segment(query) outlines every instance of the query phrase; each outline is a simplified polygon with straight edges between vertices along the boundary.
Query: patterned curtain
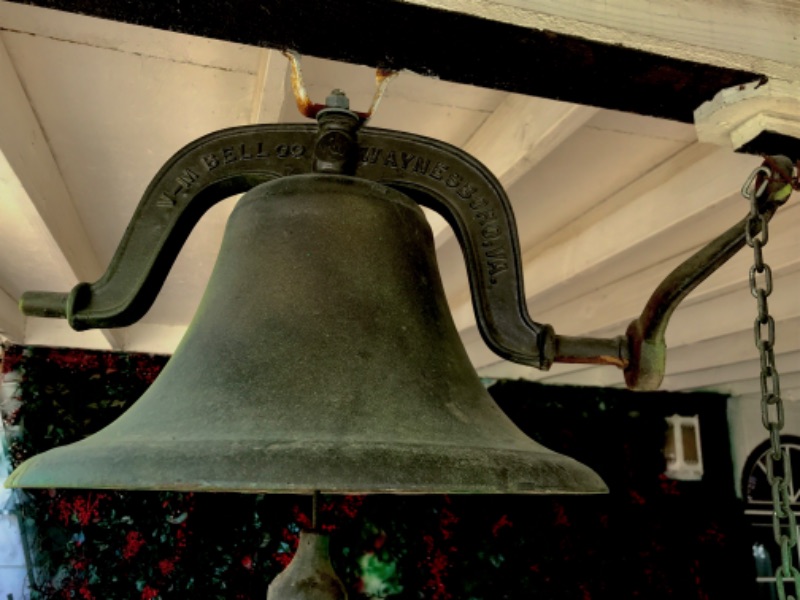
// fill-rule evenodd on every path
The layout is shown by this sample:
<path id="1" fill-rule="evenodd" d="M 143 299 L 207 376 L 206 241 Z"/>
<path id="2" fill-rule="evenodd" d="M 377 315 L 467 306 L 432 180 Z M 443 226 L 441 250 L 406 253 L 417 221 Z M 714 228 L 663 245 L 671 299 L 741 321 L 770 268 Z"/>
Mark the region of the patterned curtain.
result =
<path id="1" fill-rule="evenodd" d="M 322 527 L 332 533 L 332 559 L 352 598 L 382 598 L 448 600 L 590 599 L 705 600 L 754 597 L 754 574 L 746 542 L 742 508 L 734 495 L 723 397 L 710 394 L 635 394 L 613 389 L 548 387 L 524 382 L 499 382 L 489 390 L 509 416 L 531 437 L 594 468 L 610 486 L 610 495 L 585 497 L 511 496 L 322 496 Z M 268 582 L 291 560 L 300 530 L 310 524 L 310 498 L 293 496 L 46 490 L 25 492 L 24 517 L 35 533 L 30 541 L 37 562 L 32 577 L 32 598 L 133 599 L 264 599 Z M 2 408 L 14 464 L 49 448 L 81 439 L 115 419 L 140 396 L 168 360 L 163 356 L 10 346 L 6 350 L 2 372 L 19 383 L 15 395 Z M 703 482 L 679 482 L 665 478 L 662 453 L 666 414 L 700 414 L 705 472 Z"/>

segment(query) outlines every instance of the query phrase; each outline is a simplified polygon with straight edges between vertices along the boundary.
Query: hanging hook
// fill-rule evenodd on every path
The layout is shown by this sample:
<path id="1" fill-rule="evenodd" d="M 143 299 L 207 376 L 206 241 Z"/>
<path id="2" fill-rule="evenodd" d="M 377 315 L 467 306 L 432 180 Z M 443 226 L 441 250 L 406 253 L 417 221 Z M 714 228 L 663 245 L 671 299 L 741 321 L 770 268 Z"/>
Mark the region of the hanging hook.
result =
<path id="1" fill-rule="evenodd" d="M 303 78 L 299 54 L 291 50 L 284 50 L 283 54 L 289 60 L 291 68 L 291 79 L 293 92 L 298 109 L 303 116 L 314 119 L 321 110 L 330 107 L 326 104 L 321 104 L 312 102 L 307 92 Z M 376 89 L 370 106 L 367 112 L 353 111 L 364 124 L 370 119 L 377 109 L 392 79 L 399 75 L 398 71 L 388 69 L 378 68 L 376 72 Z"/>

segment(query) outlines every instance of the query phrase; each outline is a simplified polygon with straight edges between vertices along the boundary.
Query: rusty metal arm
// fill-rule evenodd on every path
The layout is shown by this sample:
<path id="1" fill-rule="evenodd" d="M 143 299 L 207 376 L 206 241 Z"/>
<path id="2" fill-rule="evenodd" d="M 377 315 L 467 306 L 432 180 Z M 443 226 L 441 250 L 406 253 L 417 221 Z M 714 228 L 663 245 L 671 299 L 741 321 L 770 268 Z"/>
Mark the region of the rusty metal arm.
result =
<path id="1" fill-rule="evenodd" d="M 554 362 L 615 365 L 623 368 L 627 387 L 634 390 L 656 390 L 660 385 L 665 374 L 666 354 L 665 333 L 670 319 L 678 305 L 700 284 L 744 247 L 746 243 L 745 225 L 750 219 L 749 215 L 737 223 L 678 266 L 665 278 L 651 295 L 639 317 L 629 325 L 624 336 L 607 339 L 556 336 Z M 787 201 L 785 169 L 787 165 L 783 165 L 784 173 L 763 183 L 755 193 L 759 198 L 760 214 L 768 222 L 780 206 Z M 766 162 L 780 173 L 780 166 L 770 157 Z M 750 231 L 751 236 L 761 232 L 758 226 L 756 231 Z M 791 163 L 787 167 L 791 173 Z"/>
<path id="2" fill-rule="evenodd" d="M 651 295 L 639 317 L 630 324 L 626 332 L 629 357 L 624 367 L 625 379 L 628 388 L 638 390 L 653 390 L 659 388 L 665 372 L 666 352 L 665 333 L 671 316 L 682 301 L 700 284 L 745 246 L 744 228 L 748 218 L 744 218 L 681 264 L 666 277 Z M 769 220 L 774 214 L 777 206 L 773 204 L 763 214 Z"/>

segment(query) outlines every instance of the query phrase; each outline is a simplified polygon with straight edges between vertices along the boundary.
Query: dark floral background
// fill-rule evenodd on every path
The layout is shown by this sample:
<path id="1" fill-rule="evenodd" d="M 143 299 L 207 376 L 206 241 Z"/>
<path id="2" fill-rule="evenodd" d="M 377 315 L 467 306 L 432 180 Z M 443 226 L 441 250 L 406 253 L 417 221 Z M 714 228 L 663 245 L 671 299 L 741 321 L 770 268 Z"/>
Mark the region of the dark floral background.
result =
<path id="1" fill-rule="evenodd" d="M 321 525 L 332 534 L 332 559 L 352 598 L 428 599 L 432 600 L 571 599 L 706 600 L 755 597 L 754 578 L 741 507 L 734 495 L 723 397 L 710 394 L 634 394 L 614 389 L 548 387 L 526 382 L 498 382 L 490 390 L 501 406 L 529 436 L 594 468 L 610 486 L 610 495 L 586 497 L 476 496 L 322 496 Z M 301 529 L 310 525 L 310 498 L 292 496 L 44 490 L 24 493 L 23 519 L 32 533 L 32 598 L 125 599 L 264 599 L 268 582 L 291 560 Z M 15 396 L 2 407 L 14 465 L 45 449 L 81 439 L 116 418 L 148 387 L 168 358 L 159 356 L 11 346 L 6 348 L 2 372 L 19 384 Z M 662 451 L 666 415 L 700 413 L 705 471 L 703 482 L 677 482 L 665 478 Z"/>

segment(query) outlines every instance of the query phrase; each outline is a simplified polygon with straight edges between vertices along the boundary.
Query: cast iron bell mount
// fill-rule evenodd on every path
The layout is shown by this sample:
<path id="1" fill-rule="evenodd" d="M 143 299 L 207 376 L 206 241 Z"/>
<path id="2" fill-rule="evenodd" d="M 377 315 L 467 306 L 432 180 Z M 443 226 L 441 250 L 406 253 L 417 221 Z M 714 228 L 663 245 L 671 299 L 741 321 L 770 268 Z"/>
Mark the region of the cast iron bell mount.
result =
<path id="1" fill-rule="evenodd" d="M 513 213 L 509 201 L 499 182 L 485 166 L 458 148 L 434 139 L 407 133 L 363 126 L 370 114 L 350 111 L 346 96 L 337 90 L 328 99 L 328 106 L 311 103 L 303 92 L 296 94 L 301 113 L 316 116 L 317 124 L 262 124 L 219 130 L 186 145 L 165 164 L 149 185 L 105 274 L 95 283 L 80 283 L 67 293 L 32 291 L 22 295 L 19 307 L 28 316 L 66 318 L 74 330 L 128 326 L 139 320 L 151 307 L 186 238 L 203 214 L 217 202 L 271 180 L 311 173 L 336 174 L 371 181 L 397 191 L 442 215 L 453 229 L 463 250 L 478 328 L 488 347 L 503 359 L 546 370 L 555 362 L 615 365 L 623 369 L 627 386 L 634 390 L 657 390 L 664 376 L 666 355 L 665 331 L 672 313 L 685 297 L 745 245 L 745 217 L 672 271 L 654 291 L 639 317 L 631 323 L 624 334 L 608 339 L 557 335 L 552 326 L 535 322 L 528 313 L 523 291 L 520 255 Z M 778 177 L 759 186 L 759 203 L 766 220 L 789 198 L 779 193 L 786 184 Z M 391 75 L 378 73 L 379 84 Z"/>

